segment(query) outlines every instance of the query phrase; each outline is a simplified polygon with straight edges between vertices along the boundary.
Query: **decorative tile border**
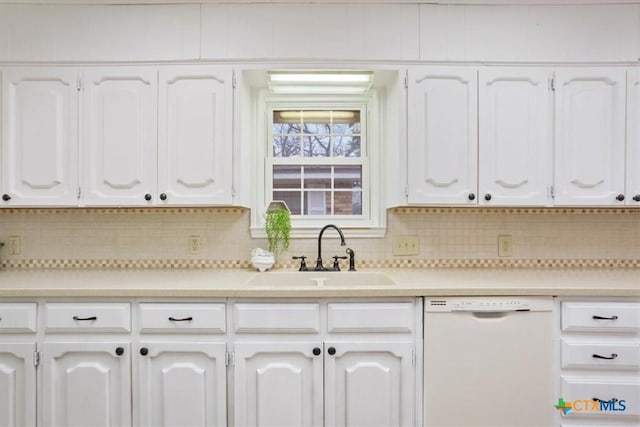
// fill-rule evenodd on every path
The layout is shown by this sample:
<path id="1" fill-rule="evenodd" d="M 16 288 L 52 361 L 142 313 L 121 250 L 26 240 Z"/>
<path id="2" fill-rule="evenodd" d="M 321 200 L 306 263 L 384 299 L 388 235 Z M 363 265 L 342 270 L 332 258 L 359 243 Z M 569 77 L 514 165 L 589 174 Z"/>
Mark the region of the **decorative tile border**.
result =
<path id="1" fill-rule="evenodd" d="M 405 269 L 410 268 L 443 269 L 475 268 L 482 269 L 557 269 L 561 268 L 582 269 L 640 269 L 640 259 L 621 260 L 617 259 L 567 259 L 563 260 L 545 259 L 445 259 L 431 260 L 396 259 L 392 260 L 359 260 L 356 265 L 359 269 L 378 268 L 392 268 Z M 62 260 L 50 259 L 48 260 L 24 260 L 20 261 L 4 260 L 0 266 L 7 270 L 62 269 L 251 269 L 251 263 L 247 260 L 121 260 L 114 259 L 100 260 Z M 297 268 L 297 264 L 291 260 L 283 264 L 277 264 L 276 267 L 293 269 Z"/>
<path id="2" fill-rule="evenodd" d="M 600 214 L 623 215 L 640 215 L 640 208 L 626 207 L 594 208 L 561 208 L 557 207 L 541 208 L 513 207 L 488 207 L 480 206 L 458 207 L 419 207 L 396 207 L 387 209 L 390 213 L 403 214 L 429 213 L 434 214 L 467 214 L 471 213 L 492 214 L 537 214 L 552 215 L 575 214 Z M 63 208 L 0 208 L 0 213 L 11 214 L 79 214 L 83 215 L 92 214 L 177 214 L 200 213 L 223 214 L 241 214 L 247 212 L 250 208 L 240 207 L 160 207 L 154 206 L 152 207 L 105 207 L 79 208 L 75 207 Z"/>
<path id="3" fill-rule="evenodd" d="M 581 207 L 569 208 L 552 207 L 546 208 L 508 207 L 486 207 L 471 206 L 467 207 L 397 207 L 388 209 L 390 213 L 403 214 L 429 213 L 434 214 L 467 214 L 471 213 L 492 214 L 500 213 L 515 214 L 535 214 L 554 215 L 577 214 L 600 214 L 623 215 L 640 215 L 640 209 L 631 207 L 627 208 L 623 207 L 599 208 L 579 208 Z"/>
<path id="4" fill-rule="evenodd" d="M 79 215 L 102 214 L 185 214 L 201 213 L 222 214 L 241 214 L 246 212 L 250 209 L 242 207 L 157 207 L 124 207 L 88 208 L 77 208 L 73 207 L 67 208 L 1 208 L 0 213 L 38 215 L 44 214 L 48 215 L 57 214 L 72 214 Z"/>

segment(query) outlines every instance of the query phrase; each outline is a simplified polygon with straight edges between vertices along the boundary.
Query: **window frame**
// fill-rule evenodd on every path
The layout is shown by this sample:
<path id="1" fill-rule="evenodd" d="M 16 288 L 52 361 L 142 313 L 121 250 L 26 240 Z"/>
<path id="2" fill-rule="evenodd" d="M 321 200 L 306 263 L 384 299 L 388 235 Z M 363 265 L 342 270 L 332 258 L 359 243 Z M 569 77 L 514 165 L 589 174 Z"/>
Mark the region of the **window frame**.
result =
<path id="1" fill-rule="evenodd" d="M 345 230 L 349 230 L 349 236 L 358 237 L 384 237 L 386 230 L 386 212 L 383 206 L 384 173 L 382 166 L 382 135 L 384 135 L 383 98 L 377 89 L 372 89 L 366 94 L 323 95 L 273 94 L 266 89 L 261 89 L 258 94 L 255 106 L 255 165 L 254 185 L 251 221 L 251 235 L 255 238 L 264 238 L 264 212 L 271 200 L 273 188 L 272 171 L 273 164 L 272 121 L 274 110 L 361 110 L 361 158 L 323 157 L 307 163 L 308 157 L 292 157 L 276 164 L 321 164 L 325 165 L 362 164 L 362 215 L 324 215 L 292 216 L 291 237 L 317 237 L 318 229 L 331 222 Z M 359 159 L 357 163 L 352 159 Z"/>

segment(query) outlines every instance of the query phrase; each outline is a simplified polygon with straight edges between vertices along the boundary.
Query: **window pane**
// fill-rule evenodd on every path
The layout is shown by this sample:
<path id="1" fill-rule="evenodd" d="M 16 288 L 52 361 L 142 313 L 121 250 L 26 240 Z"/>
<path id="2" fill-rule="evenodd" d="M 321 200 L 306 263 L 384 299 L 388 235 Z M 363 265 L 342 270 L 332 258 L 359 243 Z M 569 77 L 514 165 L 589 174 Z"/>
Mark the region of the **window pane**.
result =
<path id="1" fill-rule="evenodd" d="M 282 189 L 280 188 L 299 189 L 301 186 L 301 166 L 295 165 L 273 165 L 273 188 Z"/>
<path id="2" fill-rule="evenodd" d="M 301 128 L 300 123 L 274 123 L 272 128 L 274 134 L 301 134 Z"/>
<path id="3" fill-rule="evenodd" d="M 273 200 L 282 200 L 286 202 L 293 216 L 294 215 L 300 215 L 302 211 L 301 208 L 301 191 L 273 191 Z"/>
<path id="4" fill-rule="evenodd" d="M 304 208 L 304 215 L 331 215 L 331 193 L 328 191 L 305 191 L 304 194 L 305 199 Z"/>
<path id="5" fill-rule="evenodd" d="M 328 189 L 331 188 L 331 166 L 304 166 L 304 188 L 324 188 Z"/>
<path id="6" fill-rule="evenodd" d="M 334 193 L 334 214 L 339 215 L 362 215 L 362 203 L 361 205 L 362 195 L 360 189 L 352 191 L 338 191 Z"/>
<path id="7" fill-rule="evenodd" d="M 330 138 L 327 136 L 319 136 L 307 136 L 303 137 L 304 153 L 304 157 L 330 157 Z"/>
<path id="8" fill-rule="evenodd" d="M 333 147 L 334 153 L 332 154 L 336 157 L 361 157 L 361 140 L 359 136 L 347 136 L 337 135 L 333 137 Z"/>
<path id="9" fill-rule="evenodd" d="M 362 165 L 349 165 L 347 166 L 334 166 L 334 187 L 338 189 L 352 189 L 357 187 L 359 189 L 361 188 L 362 176 Z"/>
<path id="10" fill-rule="evenodd" d="M 273 140 L 273 157 L 295 157 L 300 156 L 300 138 L 296 136 L 288 135 L 274 135 Z"/>

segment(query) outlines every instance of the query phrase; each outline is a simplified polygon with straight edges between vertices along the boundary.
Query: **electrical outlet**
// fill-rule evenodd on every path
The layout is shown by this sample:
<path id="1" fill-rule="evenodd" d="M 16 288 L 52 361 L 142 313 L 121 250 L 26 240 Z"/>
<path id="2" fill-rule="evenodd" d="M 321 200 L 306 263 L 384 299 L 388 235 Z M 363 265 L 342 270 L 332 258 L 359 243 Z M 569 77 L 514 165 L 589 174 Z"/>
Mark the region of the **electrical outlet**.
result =
<path id="1" fill-rule="evenodd" d="M 513 257 L 513 243 L 511 235 L 498 235 L 498 257 Z"/>
<path id="2" fill-rule="evenodd" d="M 418 236 L 398 236 L 393 238 L 393 255 L 398 256 L 420 255 L 420 245 Z"/>
<path id="3" fill-rule="evenodd" d="M 196 255 L 200 254 L 201 250 L 201 237 L 198 235 L 191 235 L 193 236 L 189 236 L 188 240 L 189 252 L 192 255 Z"/>
<path id="4" fill-rule="evenodd" d="M 13 256 L 17 256 L 21 254 L 21 237 L 19 236 L 9 236 L 8 239 L 8 255 Z"/>

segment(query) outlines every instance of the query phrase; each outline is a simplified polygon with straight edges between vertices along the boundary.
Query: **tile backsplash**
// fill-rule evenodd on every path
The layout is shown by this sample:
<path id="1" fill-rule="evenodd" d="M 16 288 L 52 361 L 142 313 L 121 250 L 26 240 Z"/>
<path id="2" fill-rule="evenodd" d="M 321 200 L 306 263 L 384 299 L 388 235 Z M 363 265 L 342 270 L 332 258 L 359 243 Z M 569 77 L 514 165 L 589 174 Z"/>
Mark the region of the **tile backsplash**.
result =
<path id="1" fill-rule="evenodd" d="M 453 208 L 396 208 L 388 210 L 386 237 L 373 239 L 351 238 L 345 230 L 348 245 L 355 250 L 357 261 L 361 263 L 400 263 L 410 260 L 423 263 L 435 260 L 503 260 L 516 262 L 520 260 L 629 260 L 637 262 L 640 258 L 640 209 L 579 209 Z M 249 230 L 250 211 L 242 208 L 62 209 L 0 209 L 0 241 L 6 241 L 11 236 L 20 236 L 20 255 L 9 255 L 7 245 L 1 251 L 4 266 L 65 260 L 68 266 L 79 260 L 104 260 L 107 267 L 112 260 L 143 261 L 148 265 L 198 266 L 246 266 L 253 248 L 266 246 L 265 239 L 251 239 Z M 307 255 L 312 262 L 317 252 L 317 239 L 292 239 L 289 251 L 281 256 L 280 261 L 290 265 L 290 255 Z M 393 255 L 392 243 L 395 236 L 418 236 L 420 244 L 420 255 L 398 257 Z M 323 241 L 324 258 L 328 262 L 330 256 L 345 253 L 329 230 Z M 511 235 L 513 243 L 513 256 L 507 259 L 498 257 L 497 240 L 498 235 Z M 201 236 L 200 253 L 192 254 L 189 249 L 189 236 Z"/>

